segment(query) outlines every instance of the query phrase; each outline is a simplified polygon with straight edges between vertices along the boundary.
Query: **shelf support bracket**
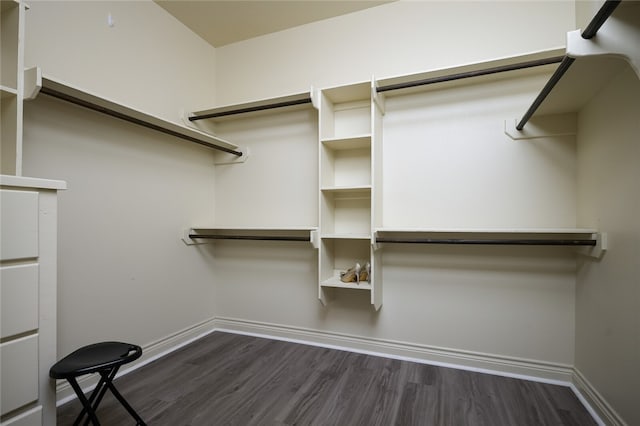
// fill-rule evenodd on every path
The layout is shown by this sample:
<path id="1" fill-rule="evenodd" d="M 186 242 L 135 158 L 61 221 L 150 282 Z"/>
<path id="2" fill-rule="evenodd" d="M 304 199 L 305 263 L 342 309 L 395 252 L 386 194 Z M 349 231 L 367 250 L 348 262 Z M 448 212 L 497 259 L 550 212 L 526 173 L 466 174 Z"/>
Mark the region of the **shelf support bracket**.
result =
<path id="1" fill-rule="evenodd" d="M 517 130 L 518 119 L 510 120 L 505 120 L 505 124 L 504 133 L 514 140 L 522 140 L 533 139 L 557 136 L 569 136 L 577 134 L 577 117 L 576 113 L 568 113 L 564 114 L 552 114 L 533 118 L 529 121 L 527 126 L 521 130 Z"/>
<path id="2" fill-rule="evenodd" d="M 202 241 L 197 241 L 191 238 L 189 234 L 193 234 L 193 229 L 185 229 L 182 238 L 181 238 L 183 242 L 187 245 L 198 245 L 207 244 L 207 241 L 201 240 Z"/>
<path id="3" fill-rule="evenodd" d="M 625 14 L 621 13 L 616 15 L 616 19 L 610 19 L 605 23 L 606 28 L 598 32 L 596 36 L 590 39 L 586 39 L 581 36 L 580 30 L 571 31 L 567 33 L 567 48 L 566 53 L 568 57 L 577 58 L 591 56 L 611 56 L 620 58 L 628 62 L 639 78 L 640 78 L 640 44 L 640 22 L 631 23 L 626 21 L 633 19 L 638 22 L 638 17 L 633 18 L 633 13 Z M 623 7 L 640 7 L 637 5 L 623 5 Z"/>

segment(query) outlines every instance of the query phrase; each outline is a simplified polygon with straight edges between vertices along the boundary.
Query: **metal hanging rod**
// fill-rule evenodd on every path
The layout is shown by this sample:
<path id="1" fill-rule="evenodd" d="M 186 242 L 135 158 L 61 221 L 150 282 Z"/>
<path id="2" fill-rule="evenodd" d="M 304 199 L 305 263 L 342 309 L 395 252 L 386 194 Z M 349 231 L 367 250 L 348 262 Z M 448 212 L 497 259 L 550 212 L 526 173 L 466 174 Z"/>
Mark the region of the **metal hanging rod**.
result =
<path id="1" fill-rule="evenodd" d="M 600 28 L 613 12 L 621 2 L 621 0 L 606 0 L 581 35 L 585 39 L 590 39 L 594 37 Z"/>
<path id="2" fill-rule="evenodd" d="M 455 244 L 478 245 L 517 245 L 550 246 L 596 246 L 596 240 L 576 239 L 469 239 L 435 238 L 418 238 L 414 239 L 402 238 L 376 238 L 376 243 L 400 243 L 423 244 Z"/>
<path id="3" fill-rule="evenodd" d="M 571 66 L 575 59 L 565 55 L 560 65 L 556 70 L 517 125 L 516 129 L 521 131 L 538 108 L 550 93 L 554 87 Z M 588 25 L 581 35 L 583 39 L 592 39 L 600 28 L 620 3 L 622 0 L 606 0 L 602 6 Z"/>
<path id="4" fill-rule="evenodd" d="M 298 105 L 306 104 L 312 102 L 311 96 L 306 98 L 261 105 L 247 107 L 224 111 L 195 115 L 187 118 L 191 121 L 195 121 L 205 119 L 216 118 L 233 115 L 252 112 Z"/>
<path id="5" fill-rule="evenodd" d="M 205 146 L 214 149 L 229 153 L 239 157 L 243 155 L 242 151 L 237 151 L 229 148 L 213 144 L 209 142 L 165 128 L 157 125 L 122 113 L 87 101 L 68 94 L 63 93 L 43 85 L 39 92 L 86 108 L 101 113 L 138 125 L 163 133 Z"/>
<path id="6" fill-rule="evenodd" d="M 192 234 L 188 234 L 189 238 L 194 239 L 212 239 L 247 240 L 272 241 L 300 241 L 309 242 L 311 241 L 310 237 L 306 237 L 286 236 L 267 236 L 245 235 L 210 235 Z"/>
<path id="7" fill-rule="evenodd" d="M 383 92 L 433 84 L 481 76 L 529 68 L 557 63 L 561 61 L 562 57 L 547 58 L 523 62 L 472 71 L 457 73 L 408 82 L 393 84 L 377 87 L 375 91 L 379 93 Z"/>
<path id="8" fill-rule="evenodd" d="M 517 130 L 521 131 L 529 120 L 534 114 L 535 112 L 569 68 L 576 59 L 566 56 L 562 60 L 558 68 L 554 72 L 532 104 L 523 116 L 516 126 Z"/>

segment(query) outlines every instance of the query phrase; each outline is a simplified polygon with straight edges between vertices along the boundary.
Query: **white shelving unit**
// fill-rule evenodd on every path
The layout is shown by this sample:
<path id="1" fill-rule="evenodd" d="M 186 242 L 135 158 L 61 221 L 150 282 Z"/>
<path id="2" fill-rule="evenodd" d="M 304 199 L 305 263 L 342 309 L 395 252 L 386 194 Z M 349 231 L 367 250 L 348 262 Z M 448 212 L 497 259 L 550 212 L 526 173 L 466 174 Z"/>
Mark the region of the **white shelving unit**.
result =
<path id="1" fill-rule="evenodd" d="M 377 178 L 381 176 L 381 132 L 382 110 L 375 100 L 374 84 L 370 81 L 356 84 L 325 89 L 318 93 L 319 121 L 319 219 L 319 299 L 326 305 L 337 289 L 355 289 L 369 292 L 371 303 L 378 310 L 382 305 L 382 278 L 377 268 L 380 263 L 379 254 L 374 251 L 372 246 L 373 230 L 376 223 L 380 222 L 376 206 L 380 206 L 381 184 Z M 366 281 L 355 283 L 341 282 L 340 274 L 359 262 L 363 268 L 367 261 L 371 266 L 370 275 Z"/>
<path id="2" fill-rule="evenodd" d="M 229 115 L 253 113 L 291 102 L 290 107 L 312 103 L 319 111 L 319 228 L 308 228 L 309 240 L 318 248 L 319 298 L 325 305 L 343 289 L 367 291 L 376 310 L 382 306 L 381 246 L 394 243 L 551 245 L 573 247 L 583 254 L 598 257 L 608 248 L 606 234 L 594 229 L 572 228 L 382 228 L 382 122 L 386 97 L 420 93 L 520 76 L 552 72 L 565 55 L 576 59 L 574 64 L 536 112 L 536 122 L 523 131 L 515 130 L 516 120 L 505 122 L 505 132 L 515 139 L 545 136 L 551 128 L 554 135 L 575 134 L 575 127 L 565 114 L 575 113 L 605 84 L 626 66 L 631 66 L 640 77 L 640 3 L 625 0 L 615 13 L 621 19 L 605 25 L 604 35 L 596 42 L 579 38 L 579 31 L 568 33 L 567 49 L 554 49 L 407 75 L 322 89 L 310 94 L 304 93 L 200 111 L 192 114 L 222 114 L 211 119 L 211 126 L 217 121 L 230 119 Z M 204 229 L 193 228 L 186 233 L 214 233 L 214 239 L 226 235 L 250 236 L 274 235 L 274 230 L 250 228 L 228 228 Z M 357 263 L 371 263 L 371 282 L 343 283 L 339 274 Z M 279 229 L 274 236 L 289 235 L 300 231 Z M 541 133 L 537 120 L 544 120 Z"/>
<path id="3" fill-rule="evenodd" d="M 10 0 L 0 2 L 0 28 L 1 46 L 0 53 L 1 57 L 0 84 L 0 126 L 1 156 L 0 173 L 7 175 L 22 175 L 22 128 L 23 112 L 22 105 L 23 77 L 22 72 L 23 64 L 24 17 L 25 5 L 21 2 Z"/>

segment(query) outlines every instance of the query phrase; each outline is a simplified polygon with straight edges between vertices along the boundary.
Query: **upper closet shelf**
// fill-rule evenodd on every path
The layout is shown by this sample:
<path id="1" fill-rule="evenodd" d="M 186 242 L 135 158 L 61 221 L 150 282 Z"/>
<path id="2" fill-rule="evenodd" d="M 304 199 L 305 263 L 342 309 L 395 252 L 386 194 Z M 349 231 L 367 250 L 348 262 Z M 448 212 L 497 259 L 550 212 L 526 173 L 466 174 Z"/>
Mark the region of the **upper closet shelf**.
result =
<path id="1" fill-rule="evenodd" d="M 382 79 L 376 81 L 376 93 L 381 93 L 388 97 L 440 89 L 495 80 L 517 76 L 521 76 L 553 71 L 562 58 L 565 51 L 559 48 L 504 58 L 452 67 L 444 68 L 421 73 Z"/>
<path id="2" fill-rule="evenodd" d="M 40 93 L 48 95 L 89 109 L 148 128 L 217 150 L 239 157 L 246 156 L 245 152 L 236 145 L 210 134 L 165 120 L 160 118 L 126 106 L 75 87 L 71 85 L 48 76 L 43 76 L 39 68 L 33 68 L 25 71 L 25 99 L 33 99 Z"/>
<path id="3" fill-rule="evenodd" d="M 288 110 L 311 107 L 313 105 L 311 91 L 302 93 L 267 99 L 240 104 L 235 104 L 204 110 L 192 112 L 186 117 L 188 121 L 193 122 L 201 120 L 210 120 L 214 122 L 240 115 L 241 116 L 263 112 L 273 109 Z"/>
<path id="4" fill-rule="evenodd" d="M 528 138 L 525 126 L 529 120 L 536 117 L 554 114 L 574 113 L 580 110 L 593 96 L 604 85 L 629 65 L 640 78 L 640 2 L 630 1 L 617 1 L 607 0 L 603 5 L 586 29 L 568 32 L 566 52 L 559 66 L 521 119 L 506 123 L 505 132 L 515 139 Z"/>

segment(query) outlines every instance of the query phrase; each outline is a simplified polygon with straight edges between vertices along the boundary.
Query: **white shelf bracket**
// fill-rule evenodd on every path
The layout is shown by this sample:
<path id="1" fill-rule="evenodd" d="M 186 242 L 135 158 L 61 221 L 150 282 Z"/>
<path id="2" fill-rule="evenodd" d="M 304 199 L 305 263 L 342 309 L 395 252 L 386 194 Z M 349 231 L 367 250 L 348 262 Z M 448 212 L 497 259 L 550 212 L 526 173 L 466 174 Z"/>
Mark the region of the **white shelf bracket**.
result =
<path id="1" fill-rule="evenodd" d="M 505 120 L 504 127 L 504 133 L 514 140 L 523 140 L 559 136 L 577 135 L 577 113 L 567 113 L 565 114 L 553 114 L 531 118 L 526 127 L 521 130 L 517 130 L 516 125 L 520 119 Z"/>
<path id="2" fill-rule="evenodd" d="M 596 245 L 589 247 L 582 247 L 576 250 L 579 254 L 597 259 L 601 259 L 608 248 L 608 239 L 606 233 L 596 233 L 592 235 L 596 240 Z"/>
<path id="3" fill-rule="evenodd" d="M 222 165 L 237 164 L 246 162 L 250 155 L 250 151 L 248 147 L 241 147 L 237 150 L 243 153 L 241 156 L 235 156 L 237 155 L 221 152 L 215 153 L 215 157 L 214 164 L 217 165 Z"/>
<path id="4" fill-rule="evenodd" d="M 310 94 L 312 106 L 317 110 L 319 111 L 320 109 L 320 98 L 321 98 L 319 89 L 316 89 L 312 86 L 310 89 Z"/>
<path id="5" fill-rule="evenodd" d="M 320 240 L 319 235 L 319 231 L 317 230 L 313 230 L 311 231 L 310 232 L 310 242 L 314 249 L 319 249 Z"/>
<path id="6" fill-rule="evenodd" d="M 385 97 L 384 95 L 377 92 L 378 82 L 374 79 L 376 78 L 372 77 L 371 93 L 371 97 L 373 101 L 378 107 L 384 116 L 386 111 L 385 106 Z"/>
<path id="7" fill-rule="evenodd" d="M 42 73 L 40 67 L 34 67 L 24 70 L 24 80 L 23 99 L 26 100 L 34 100 L 39 93 L 42 86 Z"/>
<path id="8" fill-rule="evenodd" d="M 372 235 L 372 237 L 371 244 L 374 251 L 376 251 L 382 248 L 380 243 L 377 242 L 378 236 L 378 231 L 374 231 Z"/>
<path id="9" fill-rule="evenodd" d="M 584 39 L 581 35 L 581 30 L 571 31 L 567 33 L 567 45 L 566 52 L 567 56 L 574 58 L 593 56 L 611 56 L 621 58 L 628 62 L 640 79 L 640 39 L 640 18 L 632 16 L 637 14 L 631 13 L 625 15 L 624 19 L 618 19 L 614 16 L 608 20 L 594 38 L 590 39 Z M 629 2 L 628 8 L 634 7 L 638 9 L 638 5 L 630 4 L 634 2 Z M 632 24 L 626 20 L 636 20 L 636 22 Z"/>
<path id="10" fill-rule="evenodd" d="M 186 245 L 198 245 L 205 244 L 208 242 L 204 241 L 197 241 L 189 237 L 189 235 L 193 233 L 193 229 L 189 228 L 184 231 L 182 238 L 181 238 Z"/>

